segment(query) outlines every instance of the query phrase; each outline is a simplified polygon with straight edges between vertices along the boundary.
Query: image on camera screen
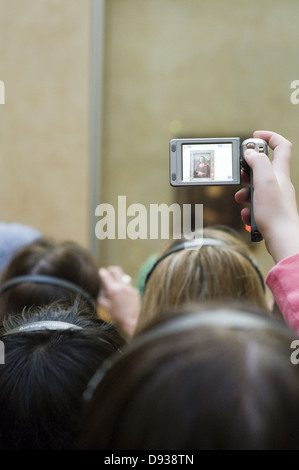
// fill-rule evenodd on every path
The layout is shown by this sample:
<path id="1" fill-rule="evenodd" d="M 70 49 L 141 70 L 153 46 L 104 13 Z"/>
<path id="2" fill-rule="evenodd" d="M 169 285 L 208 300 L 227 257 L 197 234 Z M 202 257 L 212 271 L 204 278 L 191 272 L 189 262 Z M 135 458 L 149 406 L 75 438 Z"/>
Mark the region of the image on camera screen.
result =
<path id="1" fill-rule="evenodd" d="M 233 164 L 232 143 L 190 143 L 182 145 L 182 180 L 185 182 L 192 181 L 197 182 L 225 182 L 233 179 Z"/>

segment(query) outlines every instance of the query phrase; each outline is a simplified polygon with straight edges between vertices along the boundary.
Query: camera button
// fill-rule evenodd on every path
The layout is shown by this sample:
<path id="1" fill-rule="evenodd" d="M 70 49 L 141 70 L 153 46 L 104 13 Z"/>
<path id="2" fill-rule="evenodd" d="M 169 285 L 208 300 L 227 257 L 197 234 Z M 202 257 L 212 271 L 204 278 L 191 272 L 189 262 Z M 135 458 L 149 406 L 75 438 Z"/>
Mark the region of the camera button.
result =
<path id="1" fill-rule="evenodd" d="M 246 144 L 246 148 L 251 149 L 255 149 L 255 143 L 253 142 L 249 142 Z"/>

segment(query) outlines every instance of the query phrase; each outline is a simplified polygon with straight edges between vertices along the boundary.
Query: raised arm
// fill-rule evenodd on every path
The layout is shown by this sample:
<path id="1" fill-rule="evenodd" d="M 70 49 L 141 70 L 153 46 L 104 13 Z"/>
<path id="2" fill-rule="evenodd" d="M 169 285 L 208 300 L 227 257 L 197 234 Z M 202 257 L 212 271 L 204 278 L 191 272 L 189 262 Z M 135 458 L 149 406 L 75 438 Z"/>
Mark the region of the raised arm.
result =
<path id="1" fill-rule="evenodd" d="M 130 276 L 124 273 L 122 268 L 119 266 L 110 266 L 107 268 L 102 268 L 99 270 L 99 274 L 104 290 L 98 297 L 98 302 L 99 306 L 105 309 L 109 314 L 112 322 L 126 340 L 129 341 L 134 333 L 137 321 L 140 311 L 140 298 L 138 289 L 134 287 L 130 281 Z"/>
<path id="2" fill-rule="evenodd" d="M 266 248 L 276 264 L 270 270 L 265 281 L 272 292 L 286 323 L 299 335 L 299 219 L 296 201 L 296 194 L 290 176 L 290 165 L 292 150 L 292 144 L 280 135 L 270 131 L 258 131 L 254 133 L 254 137 L 264 139 L 273 151 L 273 157 L 272 161 L 265 155 L 248 149 L 245 153 L 245 157 L 253 173 L 254 197 L 253 203 L 256 223 L 265 241 Z M 250 203 L 250 188 L 243 188 L 235 194 L 236 201 L 242 203 Z M 242 209 L 241 213 L 244 223 L 250 224 L 250 207 Z M 243 182 L 248 184 L 248 178 L 244 173 Z"/>
<path id="3" fill-rule="evenodd" d="M 265 241 L 266 247 L 268 251 L 276 263 L 287 257 L 299 252 L 299 219 L 297 207 L 295 191 L 290 176 L 290 164 L 292 152 L 292 145 L 287 139 L 276 133 L 269 131 L 256 131 L 253 135 L 254 138 L 260 138 L 266 141 L 273 152 L 273 157 L 272 162 L 265 154 L 261 154 L 251 150 L 246 150 L 244 155 L 248 165 L 252 168 L 253 174 L 254 196 L 254 212 L 257 225 Z M 238 203 L 249 203 L 250 199 L 249 188 L 243 188 L 236 193 L 235 198 Z M 250 225 L 250 208 L 244 208 L 241 212 L 244 223 Z M 244 174 L 242 177 L 244 183 L 248 183 L 248 177 Z"/>

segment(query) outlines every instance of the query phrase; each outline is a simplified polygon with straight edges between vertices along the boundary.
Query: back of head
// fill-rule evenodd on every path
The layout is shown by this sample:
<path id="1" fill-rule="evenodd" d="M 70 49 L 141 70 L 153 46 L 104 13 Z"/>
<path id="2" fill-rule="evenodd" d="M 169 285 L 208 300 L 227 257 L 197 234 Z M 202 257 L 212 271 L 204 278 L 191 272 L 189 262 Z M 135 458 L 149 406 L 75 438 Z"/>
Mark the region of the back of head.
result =
<path id="1" fill-rule="evenodd" d="M 79 419 L 82 407 L 82 396 L 88 382 L 101 363 L 121 348 L 124 342 L 115 331 L 107 325 L 103 326 L 85 310 L 80 310 L 77 304 L 70 308 L 64 309 L 58 304 L 22 313 L 24 315 L 17 315 L 4 322 L 0 338 L 5 347 L 5 364 L 0 365 L 0 385 L 1 389 L 0 400 L 0 450 L 67 450 L 73 447 L 77 436 Z"/>
<path id="2" fill-rule="evenodd" d="M 16 285 L 4 290 L 3 287 L 7 282 L 20 277 L 29 275 L 38 276 L 47 276 L 58 279 L 63 279 L 84 290 L 88 296 L 95 301 L 99 292 L 100 284 L 97 267 L 90 253 L 78 244 L 72 241 L 56 242 L 46 238 L 40 238 L 40 239 L 27 245 L 15 255 L 3 273 L 1 280 L 0 291 L 0 318 L 4 318 L 11 314 L 19 313 L 24 307 L 29 307 L 33 305 L 45 305 L 57 300 L 72 303 L 77 294 L 74 291 L 62 286 L 52 285 L 51 282 L 40 283 L 24 280 Z M 90 308 L 95 312 L 94 306 Z"/>
<path id="3" fill-rule="evenodd" d="M 144 289 L 142 305 L 135 333 L 139 334 L 151 321 L 162 316 L 169 309 L 187 303 L 201 301 L 241 300 L 248 301 L 267 310 L 267 303 L 262 276 L 249 249 L 240 239 L 235 232 L 224 227 L 212 228 L 203 228 L 203 234 L 197 239 L 181 243 L 176 241 L 165 249 L 149 274 Z"/>
<path id="4" fill-rule="evenodd" d="M 174 450 L 299 449 L 299 368 L 291 362 L 291 344 L 298 346 L 299 342 L 296 335 L 280 322 L 261 314 L 225 304 L 222 308 L 213 306 L 201 309 L 197 306 L 178 311 L 151 327 L 131 343 L 122 356 L 98 373 L 98 383 L 94 380 L 93 393 L 86 407 L 81 433 L 80 449 L 118 450 Z M 119 387 L 112 387 L 117 379 Z"/>

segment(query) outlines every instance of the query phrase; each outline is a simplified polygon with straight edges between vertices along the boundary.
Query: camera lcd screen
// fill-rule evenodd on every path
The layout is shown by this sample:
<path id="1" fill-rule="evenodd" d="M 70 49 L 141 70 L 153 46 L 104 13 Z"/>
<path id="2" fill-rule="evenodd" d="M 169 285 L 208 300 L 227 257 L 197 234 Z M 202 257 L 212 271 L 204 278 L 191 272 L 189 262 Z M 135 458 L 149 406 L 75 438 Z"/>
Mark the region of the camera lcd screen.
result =
<path id="1" fill-rule="evenodd" d="M 188 143 L 182 144 L 182 182 L 196 182 L 200 183 L 209 182 L 231 182 L 234 180 L 233 171 L 233 148 L 232 143 L 222 142 L 210 143 Z"/>

